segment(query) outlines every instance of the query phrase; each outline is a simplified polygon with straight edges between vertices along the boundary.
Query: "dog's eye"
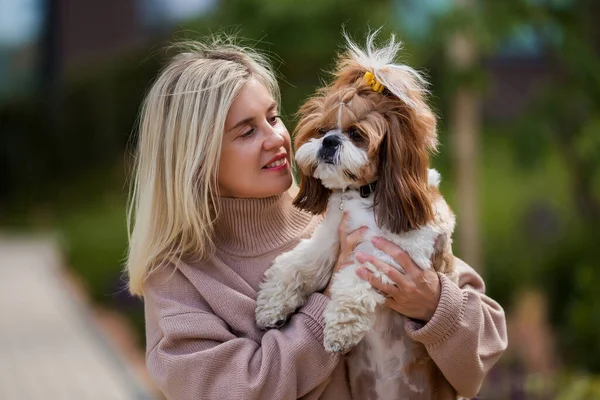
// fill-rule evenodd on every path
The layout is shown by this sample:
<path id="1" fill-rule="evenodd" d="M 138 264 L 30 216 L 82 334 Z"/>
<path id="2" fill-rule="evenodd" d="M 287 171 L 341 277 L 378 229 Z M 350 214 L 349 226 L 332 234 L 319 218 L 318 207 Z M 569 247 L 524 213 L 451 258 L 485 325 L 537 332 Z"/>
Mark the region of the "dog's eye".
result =
<path id="1" fill-rule="evenodd" d="M 352 139 L 354 141 L 359 141 L 363 140 L 363 136 L 360 130 L 356 128 L 350 128 L 347 133 L 351 140 Z"/>
<path id="2" fill-rule="evenodd" d="M 323 136 L 331 129 L 325 128 L 320 128 L 319 130 L 318 128 L 318 133 L 322 136 Z"/>

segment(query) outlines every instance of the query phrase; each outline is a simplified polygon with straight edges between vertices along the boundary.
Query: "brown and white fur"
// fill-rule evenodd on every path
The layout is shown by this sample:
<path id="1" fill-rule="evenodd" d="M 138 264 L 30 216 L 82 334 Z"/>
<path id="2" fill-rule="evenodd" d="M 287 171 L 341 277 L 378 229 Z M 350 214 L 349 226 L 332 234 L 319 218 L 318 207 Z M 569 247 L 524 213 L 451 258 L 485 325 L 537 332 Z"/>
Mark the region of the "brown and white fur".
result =
<path id="1" fill-rule="evenodd" d="M 362 50 L 349 40 L 347 52 L 340 57 L 333 82 L 307 101 L 299 111 L 301 117 L 296 132 L 296 159 L 301 171 L 300 190 L 294 202 L 296 206 L 317 214 L 326 214 L 310 239 L 303 240 L 296 248 L 279 256 L 266 274 L 257 298 L 256 319 L 260 328 L 278 327 L 307 300 L 308 295 L 325 287 L 331 276 L 339 248 L 338 227 L 344 211 L 349 214 L 348 232 L 367 225 L 368 231 L 356 250 L 372 254 L 401 270 L 402 266 L 373 246 L 370 239 L 375 236 L 383 236 L 405 250 L 421 269 L 432 268 L 455 279 L 451 243 L 456 218 L 438 190 L 440 177 L 436 170 L 429 169 L 429 154 L 437 145 L 436 118 L 425 102 L 425 80 L 409 66 L 393 63 L 400 46 L 393 38 L 385 47 L 374 49 L 373 34 L 368 36 L 366 50 Z M 385 297 L 356 275 L 359 263 L 355 261 L 334 276 L 331 288 L 331 300 L 325 313 L 324 347 L 330 352 L 345 352 L 355 347 L 347 356 L 353 393 L 361 399 L 434 399 L 441 375 L 423 346 L 411 340 L 404 331 L 404 317 L 384 306 Z M 379 93 L 363 77 L 368 70 L 386 89 Z M 375 182 L 376 186 L 369 196 L 361 196 L 359 188 Z M 366 266 L 387 284 L 394 283 L 370 265 Z"/>

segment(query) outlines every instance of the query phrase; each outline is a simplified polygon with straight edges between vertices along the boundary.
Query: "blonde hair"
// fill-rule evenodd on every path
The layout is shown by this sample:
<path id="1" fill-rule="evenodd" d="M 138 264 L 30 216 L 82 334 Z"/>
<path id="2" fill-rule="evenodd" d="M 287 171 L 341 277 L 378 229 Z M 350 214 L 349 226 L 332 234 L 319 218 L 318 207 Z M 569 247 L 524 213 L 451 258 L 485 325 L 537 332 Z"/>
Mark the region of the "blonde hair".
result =
<path id="1" fill-rule="evenodd" d="M 233 102 L 246 82 L 252 78 L 256 79 L 268 88 L 276 101 L 280 98 L 277 82 L 268 60 L 255 50 L 237 45 L 231 37 L 217 36 L 203 42 L 190 42 L 177 45 L 182 51 L 167 64 L 152 85 L 143 102 L 140 117 L 134 176 L 127 213 L 129 248 L 126 266 L 130 293 L 143 296 L 143 282 L 155 270 L 186 256 L 201 260 L 214 252 L 213 224 L 218 213 L 215 199 L 218 195 L 217 174 L 226 117 Z"/>

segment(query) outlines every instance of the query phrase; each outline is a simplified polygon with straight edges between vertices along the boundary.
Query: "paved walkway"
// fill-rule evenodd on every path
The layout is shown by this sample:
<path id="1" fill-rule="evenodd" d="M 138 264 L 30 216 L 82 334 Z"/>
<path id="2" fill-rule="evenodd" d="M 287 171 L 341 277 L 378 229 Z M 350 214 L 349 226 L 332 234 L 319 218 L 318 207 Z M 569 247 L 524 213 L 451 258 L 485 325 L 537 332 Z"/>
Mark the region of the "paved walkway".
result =
<path id="1" fill-rule="evenodd" d="M 52 240 L 23 239 L 0 236 L 0 400 L 96 400 L 144 400 L 152 398 L 136 378 L 131 369 L 96 329 L 84 304 L 72 294 L 60 273 L 61 257 Z"/>

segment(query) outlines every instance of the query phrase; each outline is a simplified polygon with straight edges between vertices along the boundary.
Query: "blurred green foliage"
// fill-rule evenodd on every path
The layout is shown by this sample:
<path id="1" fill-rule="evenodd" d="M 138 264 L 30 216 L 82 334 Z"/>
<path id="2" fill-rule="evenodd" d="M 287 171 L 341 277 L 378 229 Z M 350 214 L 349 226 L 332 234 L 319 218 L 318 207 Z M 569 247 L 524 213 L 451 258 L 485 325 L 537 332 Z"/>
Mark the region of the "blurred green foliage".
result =
<path id="1" fill-rule="evenodd" d="M 575 375 L 573 376 L 567 376 L 560 379 L 558 384 L 561 388 L 558 392 L 555 398 L 557 400 L 581 400 L 600 399 L 600 379 L 596 377 L 582 376 Z"/>
<path id="2" fill-rule="evenodd" d="M 73 180 L 79 178 L 87 172 L 103 168 L 124 159 L 124 149 L 130 138 L 143 94 L 159 68 L 160 58 L 143 58 L 140 53 L 123 58 L 105 61 L 67 75 L 61 85 L 54 88 L 46 88 L 30 97 L 12 99 L 0 105 L 0 118 L 2 130 L 0 137 L 0 203 L 13 202 L 35 203 L 39 201 L 51 200 Z M 75 191 L 71 195 L 86 199 L 86 194 Z M 150 53 L 149 49 L 142 49 L 141 52 Z"/>
<path id="3" fill-rule="evenodd" d="M 0 224 L 19 230 L 55 230 L 62 237 L 69 266 L 81 277 L 93 300 L 126 313 L 138 328 L 139 339 L 143 338 L 143 318 L 141 302 L 128 296 L 122 273 L 122 266 L 126 255 L 127 241 L 125 210 L 127 195 L 126 171 L 131 149 L 131 133 L 135 128 L 138 111 L 146 89 L 160 68 L 161 57 L 147 57 L 152 49 L 144 48 L 126 57 L 108 61 L 68 75 L 63 83 L 52 93 L 40 92 L 29 98 L 17 98 L 0 105 L 0 183 Z"/>
<path id="4" fill-rule="evenodd" d="M 600 274 L 597 268 L 600 252 L 597 244 L 600 231 L 600 135 L 598 121 L 600 114 L 600 80 L 597 72 L 600 68 L 600 32 L 593 16 L 600 12 L 600 4 L 592 1 L 560 1 L 530 2 L 526 1 L 513 8 L 504 3 L 507 27 L 526 24 L 536 29 L 545 41 L 550 62 L 556 64 L 556 72 L 534 99 L 532 103 L 517 119 L 498 126 L 509 139 L 511 147 L 507 153 L 512 155 L 519 172 L 514 175 L 519 180 L 534 169 L 547 165 L 544 182 L 537 182 L 535 197 L 527 203 L 527 214 L 515 215 L 521 223 L 510 234 L 515 244 L 500 251 L 493 246 L 486 245 L 490 270 L 503 271 L 507 281 L 509 271 L 521 271 L 513 284 L 539 286 L 548 296 L 551 321 L 558 335 L 561 359 L 570 366 L 600 372 L 600 346 L 597 340 L 600 329 L 600 316 L 597 311 L 600 300 L 597 289 L 600 284 Z M 499 282 L 492 280 L 493 292 L 507 292 L 509 286 L 497 287 Z M 500 3 L 488 2 L 498 8 Z M 499 206 L 487 212 L 503 209 Z"/>
<path id="5" fill-rule="evenodd" d="M 358 41 L 369 27 L 382 27 L 381 40 L 396 32 L 405 43 L 404 61 L 427 73 L 432 84 L 432 103 L 440 116 L 441 151 L 433 163 L 443 174 L 442 190 L 452 204 L 455 200 L 453 168 L 447 123 L 454 93 L 459 85 L 471 85 L 485 95 L 491 91 L 489 65 L 510 48 L 511 39 L 525 32 L 533 32 L 545 62 L 552 66 L 551 75 L 531 101 L 516 117 L 502 120 L 485 119 L 481 139 L 480 171 L 481 225 L 485 257 L 485 278 L 490 295 L 510 310 L 515 292 L 522 287 L 537 287 L 548 295 L 551 321 L 558 336 L 560 357 L 569 368 L 600 372 L 600 296 L 596 293 L 600 283 L 598 238 L 600 223 L 600 30 L 593 17 L 600 14 L 600 3 L 589 0 L 516 0 L 508 2 L 486 0 L 463 12 L 451 8 L 431 15 L 429 30 L 416 36 L 403 21 L 403 13 L 413 1 L 302 0 L 222 0 L 212 14 L 186 23 L 174 31 L 174 38 L 196 37 L 223 30 L 249 39 L 253 45 L 277 56 L 274 62 L 281 76 L 284 119 L 291 131 L 294 126 L 293 112 L 327 77 L 342 42 L 341 26 Z M 2 164 L 0 198 L 6 224 L 18 225 L 31 219 L 30 210 L 49 209 L 55 225 L 67 239 L 71 266 L 86 279 L 94 298 L 122 309 L 129 309 L 139 323 L 141 310 L 122 293 L 121 267 L 126 247 L 125 216 L 127 144 L 143 94 L 164 59 L 162 52 L 148 58 L 149 48 L 71 77 L 58 94 L 59 107 L 43 99 L 25 99 L 0 106 Z M 467 33 L 479 48 L 481 60 L 472 70 L 458 73 L 447 62 L 448 40 L 458 29 Z"/>

